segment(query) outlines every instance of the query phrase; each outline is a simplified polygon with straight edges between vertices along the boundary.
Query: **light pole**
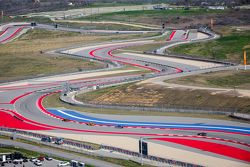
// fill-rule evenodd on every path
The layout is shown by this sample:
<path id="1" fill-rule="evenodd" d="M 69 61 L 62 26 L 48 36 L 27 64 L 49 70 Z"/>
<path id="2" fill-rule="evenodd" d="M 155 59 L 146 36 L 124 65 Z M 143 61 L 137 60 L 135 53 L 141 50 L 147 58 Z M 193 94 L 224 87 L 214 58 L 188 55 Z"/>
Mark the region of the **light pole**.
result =
<path id="1" fill-rule="evenodd" d="M 141 166 L 143 166 L 143 158 L 142 147 L 143 137 L 140 137 L 140 148 L 141 162 Z"/>

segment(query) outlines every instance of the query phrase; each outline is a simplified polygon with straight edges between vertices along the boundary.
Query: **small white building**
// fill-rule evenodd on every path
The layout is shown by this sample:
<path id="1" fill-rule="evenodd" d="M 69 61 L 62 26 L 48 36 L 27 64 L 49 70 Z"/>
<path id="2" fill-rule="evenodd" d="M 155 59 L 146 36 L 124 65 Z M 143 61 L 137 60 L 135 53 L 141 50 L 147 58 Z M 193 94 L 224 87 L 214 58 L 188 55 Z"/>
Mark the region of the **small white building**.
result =
<path id="1" fill-rule="evenodd" d="M 215 10 L 225 10 L 225 7 L 223 6 L 208 6 L 208 9 Z"/>
<path id="2" fill-rule="evenodd" d="M 8 155 L 9 157 L 11 153 L 0 153 L 0 162 L 6 162 Z"/>

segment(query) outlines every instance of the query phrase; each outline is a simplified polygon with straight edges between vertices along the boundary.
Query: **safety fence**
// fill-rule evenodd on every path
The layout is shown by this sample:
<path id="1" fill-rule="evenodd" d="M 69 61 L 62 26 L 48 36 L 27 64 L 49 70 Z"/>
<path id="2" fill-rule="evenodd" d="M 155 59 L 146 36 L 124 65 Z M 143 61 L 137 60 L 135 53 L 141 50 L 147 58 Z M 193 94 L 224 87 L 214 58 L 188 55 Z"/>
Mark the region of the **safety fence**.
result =
<path id="1" fill-rule="evenodd" d="M 101 145 L 101 148 L 104 149 L 110 150 L 124 154 L 130 155 L 131 156 L 140 157 L 146 159 L 153 160 L 151 161 L 156 161 L 162 163 L 166 163 L 170 165 L 172 165 L 184 167 L 203 167 L 203 166 L 195 164 L 185 162 L 171 159 L 162 158 L 154 156 L 148 155 L 143 155 L 137 152 L 135 152 L 119 148 L 110 146 Z"/>
<path id="2" fill-rule="evenodd" d="M 41 134 L 25 131 L 14 129 L 6 128 L 2 128 L 1 126 L 0 131 L 3 131 L 12 133 L 12 137 L 14 138 L 17 137 L 16 135 L 22 135 L 28 136 L 33 138 L 40 139 L 38 140 L 42 142 L 38 142 L 41 143 L 45 143 L 40 140 L 43 138 L 50 137 L 51 137 L 52 142 L 58 141 L 56 140 L 59 138 L 55 137 L 52 137 L 47 135 Z M 84 149 L 91 150 L 97 150 L 94 148 L 90 145 L 75 141 L 67 140 L 68 139 L 63 139 L 63 143 L 66 145 L 73 146 Z M 17 138 L 22 138 L 21 136 L 17 136 L 19 137 Z"/>
<path id="3" fill-rule="evenodd" d="M 112 103 L 110 104 L 106 103 L 102 103 L 98 102 L 98 104 L 93 103 L 89 102 L 87 102 L 83 104 L 85 106 L 99 108 L 103 108 L 122 109 L 132 110 L 143 111 L 149 111 L 168 112 L 180 112 L 187 113 L 185 112 L 192 113 L 201 113 L 212 114 L 227 115 L 233 112 L 237 112 L 238 109 L 236 108 L 224 107 L 212 107 L 206 106 L 208 107 L 190 106 L 180 106 L 170 105 L 162 104 L 164 105 L 158 104 L 157 104 L 153 106 L 149 106 L 149 103 L 144 103 L 146 104 L 140 103 L 126 103 L 122 104 L 118 103 Z"/>
<path id="4" fill-rule="evenodd" d="M 52 141 L 56 141 L 58 138 L 47 135 L 36 133 L 21 130 L 8 128 L 4 127 L 0 127 L 0 134 L 3 135 L 7 135 L 13 138 L 18 138 L 26 140 L 33 141 L 36 143 L 42 144 L 58 148 L 64 149 L 81 153 L 84 153 L 90 155 L 98 155 L 93 151 L 101 149 L 112 151 L 119 153 L 125 154 L 130 156 L 139 158 L 142 155 L 138 152 L 136 152 L 124 149 L 111 146 L 104 145 L 100 145 L 99 148 L 94 148 L 92 145 L 83 143 L 80 142 L 67 139 L 63 139 L 64 144 L 62 145 L 57 145 L 50 142 L 42 142 L 41 139 L 45 137 L 51 137 Z M 148 160 L 154 161 L 159 163 L 163 163 L 171 165 L 179 166 L 184 167 L 204 167 L 201 165 L 199 165 L 181 161 L 177 160 L 163 158 L 155 156 L 149 155 L 143 155 L 142 158 Z M 1 148 L 1 143 L 0 146 Z"/>

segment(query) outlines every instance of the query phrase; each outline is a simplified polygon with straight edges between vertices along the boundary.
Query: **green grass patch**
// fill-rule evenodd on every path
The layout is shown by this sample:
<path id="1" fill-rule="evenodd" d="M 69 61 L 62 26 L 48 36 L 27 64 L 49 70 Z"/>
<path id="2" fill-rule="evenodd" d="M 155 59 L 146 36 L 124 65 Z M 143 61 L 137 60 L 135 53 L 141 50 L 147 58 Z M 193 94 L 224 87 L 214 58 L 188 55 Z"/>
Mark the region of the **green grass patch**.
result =
<path id="1" fill-rule="evenodd" d="M 0 19 L 0 23 L 15 22 L 30 22 L 45 23 L 52 23 L 52 22 L 49 18 L 45 17 L 41 17 L 37 16 L 33 17 L 28 17 L 16 16 L 8 17 L 10 16 L 6 16 L 2 19 Z"/>
<path id="2" fill-rule="evenodd" d="M 41 155 L 45 155 L 43 154 L 29 150 L 24 149 L 15 147 L 1 147 L 0 150 L 1 153 L 8 153 L 19 152 L 21 153 L 25 156 L 29 158 L 33 157 L 37 157 Z"/>
<path id="3" fill-rule="evenodd" d="M 109 2 L 103 3 L 105 2 L 101 3 L 103 2 L 96 2 L 89 5 L 87 7 L 95 8 L 98 7 L 110 7 L 125 6 L 130 6 L 137 5 L 141 5 L 145 4 L 145 3 L 137 1 L 131 2 L 133 3 L 123 2 L 119 2 L 113 1 L 115 2 Z M 161 3 L 166 2 L 162 0 L 158 2 L 155 3 Z"/>
<path id="4" fill-rule="evenodd" d="M 145 19 L 149 18 L 153 18 L 157 17 L 166 18 L 169 16 L 183 16 L 202 15 L 214 13 L 221 13 L 225 11 L 217 10 L 195 9 L 186 10 L 180 9 L 173 9 L 171 10 L 147 10 L 129 11 L 113 12 L 111 13 L 97 14 L 85 17 L 79 18 L 77 19 L 84 20 L 100 21 L 103 20 L 120 21 L 131 22 L 129 21 L 135 22 L 140 20 L 140 18 L 144 18 Z"/>
<path id="5" fill-rule="evenodd" d="M 203 42 L 199 43 L 190 44 L 186 44 L 179 46 L 171 48 L 170 51 L 177 53 L 183 54 L 194 55 L 220 60 L 230 60 L 236 62 L 242 62 L 243 58 L 243 52 L 242 50 L 244 46 L 249 45 L 250 33 L 250 31 L 246 31 L 242 32 L 233 32 L 230 34 L 222 37 L 214 41 Z M 250 54 L 248 54 L 248 59 L 250 59 Z"/>

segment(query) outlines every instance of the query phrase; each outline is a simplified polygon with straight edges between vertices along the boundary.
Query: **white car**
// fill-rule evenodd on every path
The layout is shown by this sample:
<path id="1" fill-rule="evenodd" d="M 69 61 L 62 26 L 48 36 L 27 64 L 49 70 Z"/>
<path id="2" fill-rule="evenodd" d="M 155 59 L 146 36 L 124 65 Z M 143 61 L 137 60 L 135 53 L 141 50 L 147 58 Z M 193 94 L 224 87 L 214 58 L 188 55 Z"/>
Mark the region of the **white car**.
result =
<path id="1" fill-rule="evenodd" d="M 71 164 L 70 163 L 66 161 L 64 161 L 60 162 L 57 166 L 59 167 L 63 166 L 67 166 Z"/>
<path id="2" fill-rule="evenodd" d="M 29 160 L 32 162 L 36 162 L 38 159 L 34 157 L 33 157 Z"/>
<path id="3" fill-rule="evenodd" d="M 42 166 L 42 162 L 39 160 L 37 160 L 33 163 L 37 166 Z"/>

